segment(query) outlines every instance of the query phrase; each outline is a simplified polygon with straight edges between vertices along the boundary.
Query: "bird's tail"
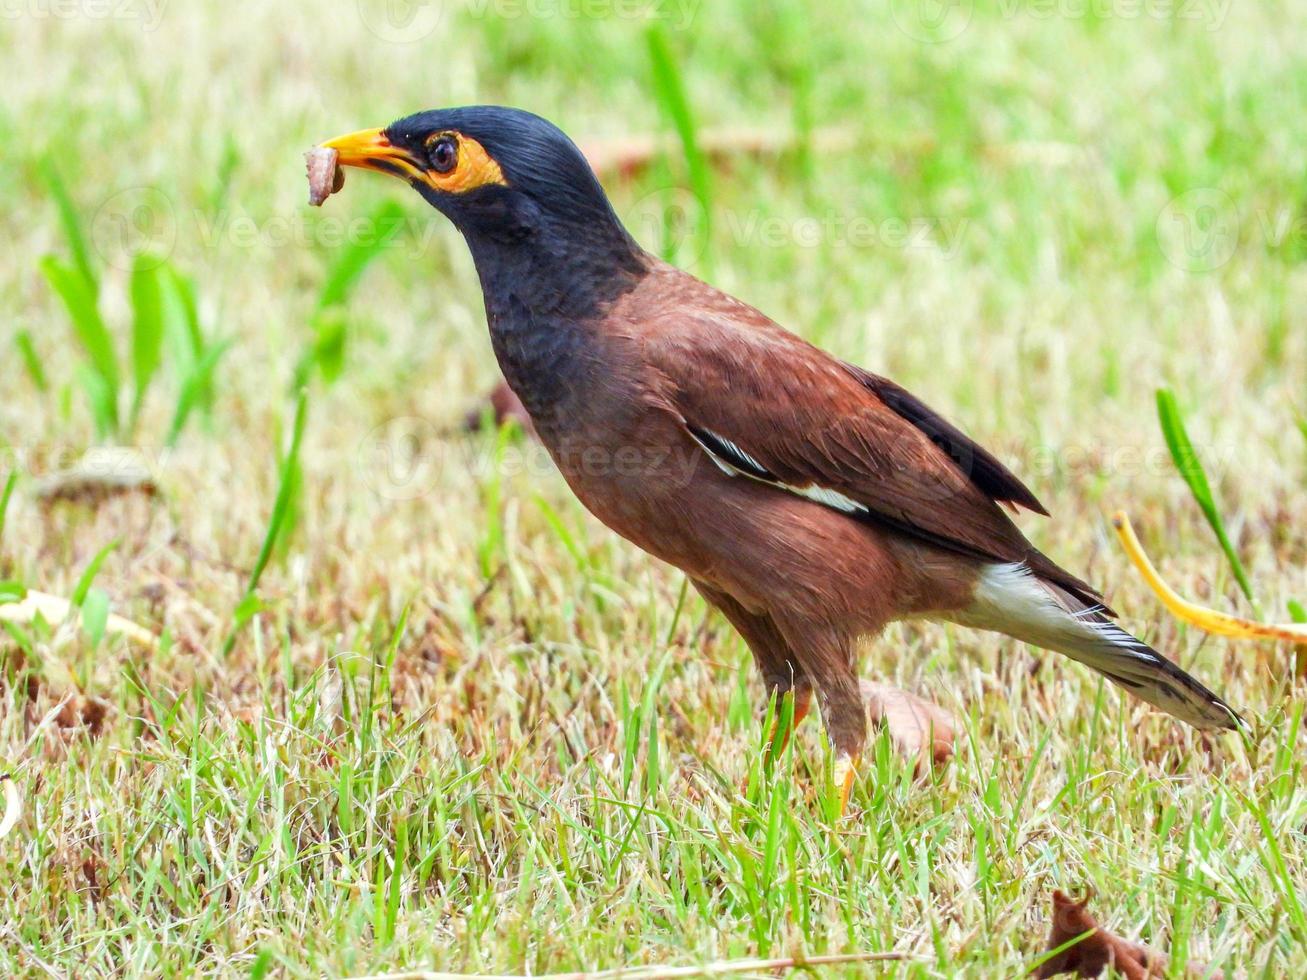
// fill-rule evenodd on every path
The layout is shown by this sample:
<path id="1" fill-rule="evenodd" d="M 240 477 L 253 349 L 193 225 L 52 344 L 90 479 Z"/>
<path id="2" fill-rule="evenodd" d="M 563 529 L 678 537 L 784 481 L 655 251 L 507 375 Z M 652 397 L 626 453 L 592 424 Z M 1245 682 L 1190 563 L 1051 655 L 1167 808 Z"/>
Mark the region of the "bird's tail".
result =
<path id="1" fill-rule="evenodd" d="M 1111 621 L 1100 606 L 1089 605 L 1057 585 L 1036 577 L 1024 564 L 990 564 L 983 568 L 972 605 L 955 619 L 962 624 L 1001 632 L 1026 642 L 1064 654 L 1096 670 L 1137 697 L 1198 728 L 1238 728 L 1243 719 L 1220 698 L 1164 656 Z"/>

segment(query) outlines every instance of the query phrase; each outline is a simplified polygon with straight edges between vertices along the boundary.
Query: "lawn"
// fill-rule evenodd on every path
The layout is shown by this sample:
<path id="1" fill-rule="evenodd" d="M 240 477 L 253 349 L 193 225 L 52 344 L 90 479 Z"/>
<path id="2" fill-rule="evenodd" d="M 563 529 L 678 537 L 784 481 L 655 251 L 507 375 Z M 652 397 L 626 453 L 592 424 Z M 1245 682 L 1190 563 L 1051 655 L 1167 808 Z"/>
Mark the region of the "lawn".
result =
<path id="1" fill-rule="evenodd" d="M 898 952 L 901 960 L 819 968 L 821 976 L 1019 976 L 1044 952 L 1052 890 L 1095 894 L 1092 910 L 1116 932 L 1249 977 L 1307 975 L 1307 742 L 1292 649 L 1212 639 L 1171 619 L 1124 559 L 1107 517 L 1126 508 L 1169 582 L 1206 605 L 1281 622 L 1307 593 L 1307 8 L 1286 2 L 1081 3 L 741 0 L 488 0 L 277 5 L 19 0 L 0 17 L 0 382 L 0 490 L 14 477 L 0 525 L 0 589 L 77 599 L 70 617 L 8 625 L 0 635 L 0 770 L 12 773 L 22 817 L 0 844 L 0 974 L 19 976 L 347 976 L 408 970 L 519 974 L 818 954 Z M 356 171 L 320 211 L 307 207 L 302 152 L 322 139 L 428 107 L 481 102 L 517 104 L 551 118 L 588 147 L 655 146 L 602 176 L 616 207 L 644 244 L 766 311 L 810 340 L 907 386 L 1004 458 L 1054 513 L 1020 520 L 1038 546 L 1103 589 L 1126 623 L 1246 713 L 1250 735 L 1203 736 L 1111 688 L 1077 664 L 994 635 L 927 623 L 897 624 L 864 652 L 863 672 L 935 699 L 958 719 L 957 757 L 920 781 L 882 736 L 866 759 L 846 818 L 835 817 L 820 725 L 809 722 L 774 768 L 763 767 L 762 690 L 743 642 L 672 569 L 639 552 L 585 514 L 539 447 L 519 433 L 464 431 L 497 377 L 471 257 L 448 223 L 395 181 Z M 1167 450 L 1154 399 L 1171 389 L 1256 602 L 1247 597 Z M 51 475 L 88 462 L 123 475 L 145 466 L 150 492 L 52 494 Z M 152 651 L 105 627 L 109 612 L 162 637 Z"/>

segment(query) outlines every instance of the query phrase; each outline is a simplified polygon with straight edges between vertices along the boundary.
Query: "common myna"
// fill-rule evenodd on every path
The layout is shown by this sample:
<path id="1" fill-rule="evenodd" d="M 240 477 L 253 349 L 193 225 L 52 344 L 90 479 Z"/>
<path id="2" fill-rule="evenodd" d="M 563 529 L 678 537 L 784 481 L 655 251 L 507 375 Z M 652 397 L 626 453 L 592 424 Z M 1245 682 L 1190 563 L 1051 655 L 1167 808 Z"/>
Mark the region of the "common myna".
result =
<path id="1" fill-rule="evenodd" d="M 856 642 L 899 618 L 931 618 L 999 632 L 1079 660 L 1137 696 L 1198 728 L 1232 728 L 1240 719 L 1220 698 L 1142 641 L 1115 625 L 1098 591 L 1033 548 L 1000 505 L 1047 513 L 1029 489 L 991 454 L 901 386 L 813 347 L 750 306 L 646 253 L 623 227 L 584 156 L 565 134 L 541 117 L 513 108 L 482 106 L 428 111 L 325 142 L 343 165 L 381 171 L 404 179 L 464 234 L 480 277 L 492 343 L 502 370 L 572 490 L 599 520 L 643 549 L 683 570 L 746 639 L 770 694 L 794 693 L 796 718 L 805 713 L 814 689 L 837 756 L 837 778 L 845 800 L 867 732 L 855 658 Z"/>

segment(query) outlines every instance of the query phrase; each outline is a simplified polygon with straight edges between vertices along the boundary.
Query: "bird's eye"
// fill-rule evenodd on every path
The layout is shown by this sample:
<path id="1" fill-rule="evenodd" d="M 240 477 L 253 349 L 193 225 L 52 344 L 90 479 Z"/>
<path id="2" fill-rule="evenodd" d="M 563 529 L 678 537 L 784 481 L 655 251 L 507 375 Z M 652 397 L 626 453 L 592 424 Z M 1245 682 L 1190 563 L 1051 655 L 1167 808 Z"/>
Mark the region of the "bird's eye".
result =
<path id="1" fill-rule="evenodd" d="M 457 144 L 453 137 L 447 136 L 442 136 L 432 143 L 429 149 L 429 156 L 433 169 L 442 174 L 452 171 L 457 164 L 458 150 Z"/>

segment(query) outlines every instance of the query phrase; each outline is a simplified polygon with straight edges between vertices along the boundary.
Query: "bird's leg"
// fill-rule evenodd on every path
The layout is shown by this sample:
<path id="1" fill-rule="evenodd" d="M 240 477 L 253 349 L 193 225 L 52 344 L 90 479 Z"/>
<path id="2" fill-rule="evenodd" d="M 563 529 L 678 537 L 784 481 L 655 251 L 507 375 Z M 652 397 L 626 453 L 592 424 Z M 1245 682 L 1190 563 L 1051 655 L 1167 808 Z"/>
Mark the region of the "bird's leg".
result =
<path id="1" fill-rule="evenodd" d="M 716 606 L 744 638 L 764 679 L 768 693 L 776 698 L 777 712 L 768 743 L 767 758 L 769 762 L 779 757 L 788 745 L 789 738 L 808 713 L 811 705 L 812 685 L 805 675 L 797 657 L 787 643 L 776 622 L 764 612 L 750 611 L 728 593 L 699 580 L 693 580 L 696 588 L 710 604 Z M 783 726 L 781 715 L 782 697 L 792 691 L 794 698 L 793 716 L 789 725 Z"/>
<path id="2" fill-rule="evenodd" d="M 861 689 L 854 668 L 854 640 L 823 624 L 782 622 L 782 631 L 793 649 L 800 650 L 801 663 L 807 676 L 811 679 L 818 693 L 823 723 L 836 753 L 835 778 L 840 800 L 840 816 L 844 814 L 856 775 L 856 766 L 866 740 L 867 720 Z"/>
<path id="3" fill-rule="evenodd" d="M 778 708 L 768 746 L 768 760 L 774 760 L 780 757 L 788 746 L 789 740 L 793 733 L 808 715 L 811 705 L 812 688 L 805 686 L 795 686 L 788 689 L 793 696 L 793 710 L 789 725 L 784 724 L 783 715 L 779 708 L 781 701 L 777 700 Z M 773 685 L 772 689 L 779 696 L 787 692 Z"/>

